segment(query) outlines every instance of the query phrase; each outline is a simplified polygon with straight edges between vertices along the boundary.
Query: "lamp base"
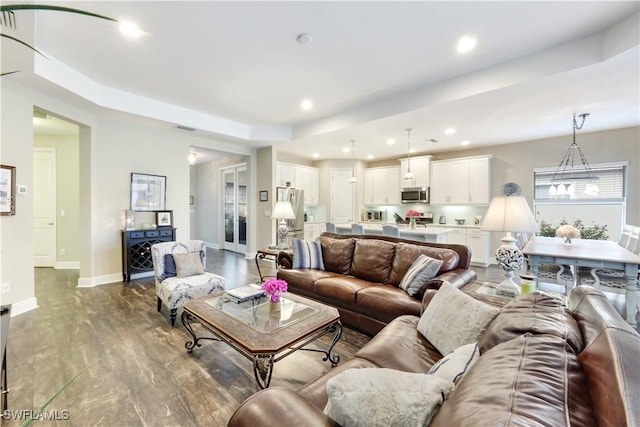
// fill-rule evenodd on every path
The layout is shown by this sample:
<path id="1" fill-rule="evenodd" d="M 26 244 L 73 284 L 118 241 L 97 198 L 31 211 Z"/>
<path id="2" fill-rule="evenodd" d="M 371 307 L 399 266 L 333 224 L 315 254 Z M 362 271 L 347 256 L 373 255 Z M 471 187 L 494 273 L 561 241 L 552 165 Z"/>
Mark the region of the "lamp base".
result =
<path id="1" fill-rule="evenodd" d="M 277 249 L 287 249 L 288 247 L 286 243 L 286 238 L 289 230 L 288 229 L 286 221 L 283 218 L 279 223 L 277 231 L 278 236 Z"/>
<path id="2" fill-rule="evenodd" d="M 514 271 L 517 271 L 521 269 L 524 262 L 524 256 L 522 252 L 516 245 L 516 239 L 512 237 L 510 231 L 501 239 L 502 245 L 496 250 L 496 259 L 499 265 L 505 272 L 505 280 L 496 287 L 496 294 L 504 296 L 517 297 L 520 293 L 520 287 L 513 281 Z"/>

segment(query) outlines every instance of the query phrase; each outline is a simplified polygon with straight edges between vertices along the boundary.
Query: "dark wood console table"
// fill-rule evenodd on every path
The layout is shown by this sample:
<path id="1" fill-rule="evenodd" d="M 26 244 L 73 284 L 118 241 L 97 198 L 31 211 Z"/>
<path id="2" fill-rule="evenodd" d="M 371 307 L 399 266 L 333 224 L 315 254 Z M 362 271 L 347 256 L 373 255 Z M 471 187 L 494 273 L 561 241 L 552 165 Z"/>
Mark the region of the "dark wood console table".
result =
<path id="1" fill-rule="evenodd" d="M 160 227 L 155 229 L 135 230 L 122 230 L 123 281 L 128 283 L 131 279 L 131 274 L 153 271 L 153 266 L 151 252 L 151 246 L 156 243 L 176 241 L 176 228 L 168 227 Z"/>

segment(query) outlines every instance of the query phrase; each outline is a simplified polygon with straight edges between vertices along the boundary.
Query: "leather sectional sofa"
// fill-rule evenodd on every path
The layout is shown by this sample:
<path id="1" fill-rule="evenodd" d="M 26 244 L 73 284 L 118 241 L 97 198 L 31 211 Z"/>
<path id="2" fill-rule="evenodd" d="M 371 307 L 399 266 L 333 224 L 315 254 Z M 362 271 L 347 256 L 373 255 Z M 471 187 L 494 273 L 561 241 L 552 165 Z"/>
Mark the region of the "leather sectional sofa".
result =
<path id="1" fill-rule="evenodd" d="M 503 307 L 501 313 L 491 322 L 479 341 L 480 356 L 444 402 L 429 425 L 433 427 L 468 426 L 601 426 L 621 427 L 640 425 L 640 368 L 640 335 L 625 322 L 600 291 L 581 285 L 572 292 L 567 308 L 559 300 L 538 292 L 524 295 Z M 443 356 L 417 331 L 418 316 L 406 315 L 395 319 L 362 348 L 355 356 L 297 391 L 279 387 L 259 391 L 244 402 L 228 422 L 231 427 L 279 425 L 327 426 L 336 424 L 322 412 L 328 400 L 327 381 L 348 369 L 371 368 L 388 368 L 406 372 L 425 373 Z M 427 305 L 436 291 L 428 290 L 422 302 Z"/>
<path id="2" fill-rule="evenodd" d="M 342 323 L 370 334 L 375 334 L 396 317 L 408 314 L 419 316 L 422 296 L 426 289 L 436 289 L 445 280 L 459 288 L 474 280 L 478 276 L 470 267 L 471 253 L 469 248 L 462 245 L 429 243 L 378 235 L 351 235 L 324 233 L 319 238 L 322 248 L 324 270 L 310 269 L 292 269 L 293 259 L 291 253 L 281 252 L 278 261 L 281 267 L 277 273 L 278 278 L 286 280 L 290 291 L 335 307 L 339 310 Z M 416 297 L 410 296 L 397 286 L 413 262 L 421 254 L 444 261 L 436 276 L 429 281 L 421 293 Z"/>

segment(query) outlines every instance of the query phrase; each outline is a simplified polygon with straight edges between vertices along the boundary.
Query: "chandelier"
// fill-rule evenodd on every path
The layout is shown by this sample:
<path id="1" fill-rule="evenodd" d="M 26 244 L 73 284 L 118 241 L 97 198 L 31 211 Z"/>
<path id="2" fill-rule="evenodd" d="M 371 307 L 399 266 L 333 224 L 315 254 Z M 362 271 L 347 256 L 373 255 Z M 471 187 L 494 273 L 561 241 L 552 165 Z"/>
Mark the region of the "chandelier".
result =
<path id="1" fill-rule="evenodd" d="M 576 188 L 575 181 L 580 180 L 584 180 L 588 181 L 582 194 L 590 196 L 597 196 L 599 193 L 599 186 L 594 182 L 599 179 L 593 171 L 582 151 L 576 142 L 576 130 L 581 130 L 589 113 L 580 114 L 581 122 L 578 126 L 575 112 L 573 115 L 573 139 L 572 143 L 561 160 L 557 169 L 551 178 L 552 184 L 549 188 L 549 195 L 554 196 L 565 196 L 574 197 Z"/>
<path id="2" fill-rule="evenodd" d="M 410 138 L 411 132 L 411 128 L 406 129 L 406 130 L 408 134 L 408 146 L 407 167 L 407 171 L 404 175 L 404 180 L 406 181 L 410 181 L 414 180 L 414 176 L 412 172 L 411 171 L 410 156 L 411 152 L 411 142 Z"/>

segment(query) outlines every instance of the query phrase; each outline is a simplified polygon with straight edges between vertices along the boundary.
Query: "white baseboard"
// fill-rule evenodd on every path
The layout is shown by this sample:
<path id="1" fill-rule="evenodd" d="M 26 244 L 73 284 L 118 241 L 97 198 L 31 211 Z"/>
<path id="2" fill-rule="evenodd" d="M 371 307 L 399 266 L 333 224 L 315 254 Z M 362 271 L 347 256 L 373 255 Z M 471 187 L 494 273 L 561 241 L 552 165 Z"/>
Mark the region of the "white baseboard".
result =
<path id="1" fill-rule="evenodd" d="M 115 273 L 112 274 L 94 277 L 84 278 L 79 278 L 77 287 L 93 287 L 105 284 L 117 282 L 121 282 L 123 279 L 122 273 Z M 141 273 L 134 275 L 132 275 L 131 279 L 142 277 L 153 276 L 153 271 L 146 273 Z"/>
<path id="2" fill-rule="evenodd" d="M 220 249 L 220 245 L 215 243 L 205 242 L 205 247 L 213 249 L 218 250 Z"/>
<path id="3" fill-rule="evenodd" d="M 55 269 L 80 269 L 80 266 L 79 261 L 72 261 L 70 262 L 56 262 L 53 267 Z"/>
<path id="4" fill-rule="evenodd" d="M 39 307 L 37 303 L 36 297 L 32 297 L 25 300 L 17 302 L 12 304 L 11 313 L 11 317 L 14 317 L 24 313 L 30 311 Z"/>
<path id="5" fill-rule="evenodd" d="M 257 252 L 248 252 L 246 253 L 245 254 L 245 259 L 255 259 Z"/>

